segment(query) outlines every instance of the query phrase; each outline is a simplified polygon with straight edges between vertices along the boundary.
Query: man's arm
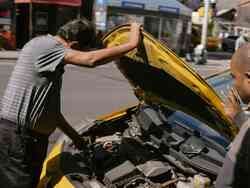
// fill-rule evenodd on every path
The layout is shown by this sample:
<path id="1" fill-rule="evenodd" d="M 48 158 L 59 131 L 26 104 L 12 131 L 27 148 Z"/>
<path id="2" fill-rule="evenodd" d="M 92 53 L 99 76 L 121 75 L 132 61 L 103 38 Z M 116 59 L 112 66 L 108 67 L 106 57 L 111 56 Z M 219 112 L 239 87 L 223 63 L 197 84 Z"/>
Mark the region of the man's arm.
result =
<path id="1" fill-rule="evenodd" d="M 72 64 L 81 66 L 94 67 L 103 64 L 107 63 L 125 54 L 131 50 L 137 47 L 137 46 L 139 42 L 140 29 L 140 25 L 136 23 L 132 23 L 131 26 L 129 41 L 127 43 L 119 45 L 114 47 L 97 50 L 86 52 L 84 52 L 76 50 L 68 50 L 65 55 L 64 59 L 66 64 Z"/>
<path id="2" fill-rule="evenodd" d="M 67 121 L 61 113 L 60 115 L 59 122 L 57 127 L 72 140 L 74 144 L 78 149 L 82 149 L 83 148 L 85 143 L 84 144 L 84 140 L 78 133 Z"/>

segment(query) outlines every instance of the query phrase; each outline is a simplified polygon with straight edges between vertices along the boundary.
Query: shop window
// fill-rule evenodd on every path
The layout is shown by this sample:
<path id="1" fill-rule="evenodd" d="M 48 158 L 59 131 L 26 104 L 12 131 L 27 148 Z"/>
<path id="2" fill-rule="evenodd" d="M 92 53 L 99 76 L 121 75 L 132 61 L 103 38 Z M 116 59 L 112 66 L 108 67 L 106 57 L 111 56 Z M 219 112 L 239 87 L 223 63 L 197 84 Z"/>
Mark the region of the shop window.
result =
<path id="1" fill-rule="evenodd" d="M 152 34 L 155 38 L 159 38 L 159 32 L 160 18 L 154 17 L 145 17 L 144 24 L 144 29 L 148 32 Z"/>
<path id="2" fill-rule="evenodd" d="M 48 29 L 48 13 L 46 12 L 38 12 L 40 11 L 36 12 L 35 17 L 35 30 L 38 31 L 47 31 Z"/>
<path id="3" fill-rule="evenodd" d="M 110 29 L 114 27 L 119 25 L 128 23 L 132 21 L 135 21 L 139 23 L 143 24 L 144 18 L 143 16 L 130 14 L 113 13 L 108 15 L 107 25 L 108 29 Z"/>
<path id="4" fill-rule="evenodd" d="M 170 48 L 175 49 L 177 48 L 178 39 L 178 35 L 177 30 L 178 30 L 177 26 L 178 21 L 177 19 L 169 18 L 168 19 L 164 18 L 162 20 L 161 40 L 161 41 L 167 44 Z"/>

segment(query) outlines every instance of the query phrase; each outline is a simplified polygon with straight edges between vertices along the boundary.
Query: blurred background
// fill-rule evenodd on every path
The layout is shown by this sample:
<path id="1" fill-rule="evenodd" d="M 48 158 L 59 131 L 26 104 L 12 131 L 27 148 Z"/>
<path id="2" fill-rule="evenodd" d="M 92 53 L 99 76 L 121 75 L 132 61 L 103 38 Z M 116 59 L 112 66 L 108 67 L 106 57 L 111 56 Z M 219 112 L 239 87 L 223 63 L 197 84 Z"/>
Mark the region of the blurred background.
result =
<path id="1" fill-rule="evenodd" d="M 195 47 L 201 43 L 205 18 L 207 20 L 206 44 L 205 48 L 209 51 L 225 51 L 232 52 L 235 50 L 236 40 L 242 36 L 247 42 L 250 29 L 250 1 L 248 0 L 166 0 L 73 0 L 0 0 L 0 50 L 20 50 L 27 41 L 36 36 L 49 33 L 54 35 L 58 28 L 69 20 L 84 16 L 95 23 L 98 35 L 101 36 L 112 27 L 125 23 L 131 18 L 144 25 L 144 29 L 166 44 L 177 53 L 181 56 L 188 54 L 193 54 Z M 206 1 L 210 4 L 207 11 L 205 6 Z M 208 17 L 204 18 L 207 12 Z"/>

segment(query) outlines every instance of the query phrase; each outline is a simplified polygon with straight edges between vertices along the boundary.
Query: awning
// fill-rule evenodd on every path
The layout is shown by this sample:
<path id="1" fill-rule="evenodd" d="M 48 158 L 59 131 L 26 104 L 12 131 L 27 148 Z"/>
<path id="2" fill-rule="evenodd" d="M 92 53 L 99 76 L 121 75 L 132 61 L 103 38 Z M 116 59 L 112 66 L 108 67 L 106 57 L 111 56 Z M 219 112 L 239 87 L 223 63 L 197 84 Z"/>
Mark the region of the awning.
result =
<path id="1" fill-rule="evenodd" d="M 70 6 L 81 6 L 81 0 L 15 0 L 15 3 L 34 3 L 49 4 L 63 5 Z"/>
<path id="2" fill-rule="evenodd" d="M 236 10 L 235 8 L 230 8 L 232 9 L 223 9 L 217 12 L 216 15 L 217 18 L 221 18 L 225 20 L 232 21 L 234 21 Z"/>
<path id="3" fill-rule="evenodd" d="M 217 12 L 216 16 L 219 17 L 232 12 L 233 11 L 234 12 L 237 10 L 233 8 L 231 9 L 223 9 Z"/>

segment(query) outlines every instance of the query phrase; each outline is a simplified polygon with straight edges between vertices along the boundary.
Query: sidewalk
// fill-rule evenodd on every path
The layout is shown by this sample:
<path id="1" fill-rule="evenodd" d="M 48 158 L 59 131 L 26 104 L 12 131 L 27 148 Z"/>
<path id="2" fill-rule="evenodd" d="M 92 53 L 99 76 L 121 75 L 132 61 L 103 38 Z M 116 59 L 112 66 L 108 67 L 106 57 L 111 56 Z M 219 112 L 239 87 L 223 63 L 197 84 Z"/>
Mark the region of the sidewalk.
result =
<path id="1" fill-rule="evenodd" d="M 20 51 L 0 51 L 0 59 L 7 60 L 16 60 L 18 58 L 19 52 Z"/>

